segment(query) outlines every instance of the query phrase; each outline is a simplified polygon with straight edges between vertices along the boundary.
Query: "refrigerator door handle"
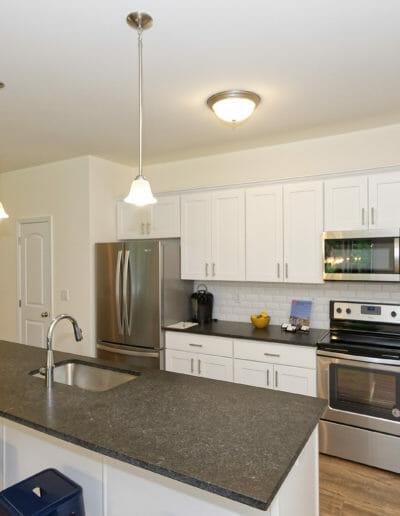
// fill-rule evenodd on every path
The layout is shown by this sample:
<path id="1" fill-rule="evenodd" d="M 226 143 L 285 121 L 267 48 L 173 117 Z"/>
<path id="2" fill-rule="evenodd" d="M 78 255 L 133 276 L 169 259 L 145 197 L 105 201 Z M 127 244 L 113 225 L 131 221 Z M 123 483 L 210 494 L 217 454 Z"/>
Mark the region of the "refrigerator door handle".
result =
<path id="1" fill-rule="evenodd" d="M 130 251 L 126 249 L 125 253 L 123 275 L 123 310 L 125 326 L 128 337 L 131 335 L 131 320 L 130 315 L 128 312 L 128 275 L 131 274 L 130 255 Z M 132 306 L 130 310 L 132 312 Z"/>
<path id="2" fill-rule="evenodd" d="M 115 287 L 116 307 L 115 305 L 116 311 L 116 315 L 119 334 L 123 334 L 123 315 L 121 311 L 120 293 L 121 271 L 122 250 L 119 250 L 117 258 L 115 276 Z"/>

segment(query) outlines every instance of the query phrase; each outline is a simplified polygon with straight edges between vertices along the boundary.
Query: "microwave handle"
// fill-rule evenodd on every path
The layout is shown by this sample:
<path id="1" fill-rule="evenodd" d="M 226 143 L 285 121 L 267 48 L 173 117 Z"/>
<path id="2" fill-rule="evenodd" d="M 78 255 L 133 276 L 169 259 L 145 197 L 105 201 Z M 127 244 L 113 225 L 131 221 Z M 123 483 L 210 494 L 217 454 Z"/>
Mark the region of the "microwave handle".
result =
<path id="1" fill-rule="evenodd" d="M 400 274 L 400 239 L 399 237 L 395 237 L 397 238 L 394 238 L 394 273 Z"/>

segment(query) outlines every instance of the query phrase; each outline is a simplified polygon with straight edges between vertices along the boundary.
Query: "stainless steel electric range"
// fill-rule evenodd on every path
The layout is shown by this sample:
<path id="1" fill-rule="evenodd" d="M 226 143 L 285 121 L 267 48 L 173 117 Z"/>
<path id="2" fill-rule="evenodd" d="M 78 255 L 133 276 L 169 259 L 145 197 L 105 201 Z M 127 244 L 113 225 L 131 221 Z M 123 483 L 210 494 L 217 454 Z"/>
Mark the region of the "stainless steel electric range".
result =
<path id="1" fill-rule="evenodd" d="M 330 331 L 318 344 L 318 396 L 328 400 L 328 407 L 324 414 L 320 424 L 320 452 L 400 473 L 400 304 L 367 303 L 343 301 L 330 301 Z"/>

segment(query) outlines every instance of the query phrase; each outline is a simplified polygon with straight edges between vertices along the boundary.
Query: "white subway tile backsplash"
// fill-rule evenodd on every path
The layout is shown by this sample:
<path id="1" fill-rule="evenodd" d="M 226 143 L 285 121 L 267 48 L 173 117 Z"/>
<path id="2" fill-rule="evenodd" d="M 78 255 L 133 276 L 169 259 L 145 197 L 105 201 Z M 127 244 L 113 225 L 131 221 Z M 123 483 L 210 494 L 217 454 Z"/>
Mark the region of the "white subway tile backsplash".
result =
<path id="1" fill-rule="evenodd" d="M 316 328 L 329 328 L 329 299 L 375 302 L 389 302 L 400 303 L 400 284 L 381 284 L 342 282 L 328 282 L 322 285 L 296 284 L 276 284 L 245 282 L 207 282 L 207 287 L 214 296 L 214 304 L 213 317 L 222 320 L 249 322 L 251 314 L 255 314 L 264 311 L 270 315 L 272 324 L 280 324 L 288 320 L 290 312 L 291 299 L 311 300 L 313 304 L 311 315 L 311 325 Z"/>

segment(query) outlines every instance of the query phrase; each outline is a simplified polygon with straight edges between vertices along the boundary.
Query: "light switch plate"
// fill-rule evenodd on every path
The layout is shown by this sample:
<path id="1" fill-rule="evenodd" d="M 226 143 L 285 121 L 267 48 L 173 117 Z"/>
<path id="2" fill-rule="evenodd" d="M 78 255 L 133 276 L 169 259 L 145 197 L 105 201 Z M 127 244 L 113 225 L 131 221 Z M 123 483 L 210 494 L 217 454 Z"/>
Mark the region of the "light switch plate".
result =
<path id="1" fill-rule="evenodd" d="M 62 289 L 60 293 L 61 302 L 62 301 L 69 301 L 70 297 L 69 289 Z"/>

